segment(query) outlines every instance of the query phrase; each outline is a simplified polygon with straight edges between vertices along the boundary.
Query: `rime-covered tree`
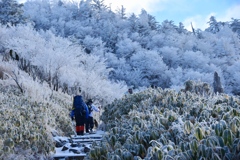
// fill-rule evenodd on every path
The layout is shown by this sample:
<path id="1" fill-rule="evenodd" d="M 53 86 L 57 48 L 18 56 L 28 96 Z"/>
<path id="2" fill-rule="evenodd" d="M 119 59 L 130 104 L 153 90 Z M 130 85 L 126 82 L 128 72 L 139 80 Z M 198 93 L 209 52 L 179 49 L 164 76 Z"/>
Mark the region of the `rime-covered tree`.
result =
<path id="1" fill-rule="evenodd" d="M 1 0 L 0 3 L 0 23 L 4 25 L 9 25 L 14 26 L 21 23 L 26 23 L 27 18 L 23 15 L 23 8 L 22 10 L 23 4 L 17 4 L 19 3 L 15 0 Z"/>
<path id="2" fill-rule="evenodd" d="M 205 30 L 215 34 L 216 33 L 220 31 L 222 27 L 226 25 L 228 22 L 224 23 L 226 22 L 218 22 L 214 16 L 211 16 L 209 22 L 208 21 L 209 25 L 209 27 Z"/>
<path id="3" fill-rule="evenodd" d="M 145 36 L 149 35 L 150 30 L 151 26 L 150 25 L 150 21 L 149 16 L 146 10 L 142 9 L 142 10 L 139 16 L 138 23 L 139 27 L 138 25 L 138 32 L 141 36 Z"/>
<path id="4" fill-rule="evenodd" d="M 30 1 L 25 3 L 25 8 L 28 15 L 35 24 L 35 28 L 44 30 L 49 29 L 58 36 L 68 38 L 74 44 L 81 45 L 83 48 L 82 52 L 88 53 L 89 56 L 97 56 L 100 60 L 106 63 L 107 68 L 112 68 L 109 72 L 108 78 L 112 81 L 124 80 L 126 84 L 136 87 L 147 86 L 153 83 L 158 86 L 179 88 L 185 81 L 190 79 L 206 81 L 212 84 L 212 77 L 215 71 L 218 72 L 226 92 L 230 92 L 239 87 L 238 82 L 238 78 L 239 70 L 233 68 L 238 66 L 240 46 L 239 39 L 236 33 L 238 30 L 238 20 L 231 21 L 232 26 L 228 28 L 228 22 L 217 22 L 213 16 L 209 22 L 210 27 L 205 31 L 194 29 L 195 35 L 188 31 L 186 31 L 181 23 L 177 26 L 170 20 L 166 20 L 158 25 L 154 17 L 150 15 L 143 9 L 139 15 L 132 14 L 132 15 L 123 19 L 123 14 L 116 13 L 106 6 L 102 0 L 82 0 L 79 4 L 66 1 L 60 5 L 52 0 L 44 0 L 40 1 Z M 89 72 L 89 76 L 95 75 Z M 155 63 L 157 67 L 151 66 Z M 75 81 L 71 80 L 71 84 Z M 51 49 L 48 50 L 51 54 Z M 65 76 L 65 80 L 61 81 L 67 81 Z"/>
<path id="5" fill-rule="evenodd" d="M 104 0 L 92 0 L 92 4 L 93 8 L 97 10 L 97 11 L 106 10 L 104 9 L 108 8 L 106 4 L 105 6 Z"/>
<path id="6" fill-rule="evenodd" d="M 33 1 L 28 1 L 24 3 L 24 15 L 31 18 L 29 19 L 34 23 L 34 27 L 38 30 L 43 29 L 43 30 L 47 30 L 51 28 L 51 14 L 52 16 L 50 1 L 48 0 L 35 1 L 37 0 Z"/>
<path id="7" fill-rule="evenodd" d="M 236 19 L 232 18 L 232 21 L 230 23 L 230 27 L 232 28 L 233 32 L 237 32 L 240 36 L 240 19 Z"/>
<path id="8" fill-rule="evenodd" d="M 117 15 L 119 15 L 121 19 L 127 19 L 126 12 L 126 8 L 124 8 L 123 4 L 121 7 L 117 9 Z"/>
<path id="9" fill-rule="evenodd" d="M 85 0 L 87 1 L 81 0 L 79 6 L 80 14 L 79 16 L 80 20 L 85 20 L 90 21 L 92 17 L 94 14 L 92 9 L 91 0 Z"/>
<path id="10" fill-rule="evenodd" d="M 139 28 L 138 23 L 137 25 L 138 20 L 137 16 L 133 13 L 133 15 L 132 13 L 128 19 L 129 23 L 130 32 L 137 32 Z"/>
<path id="11" fill-rule="evenodd" d="M 178 27 L 177 30 L 180 34 L 183 33 L 187 33 L 188 32 L 185 28 L 185 27 L 182 22 L 180 22 Z"/>
<path id="12" fill-rule="evenodd" d="M 1 35 L 0 40 L 6 48 L 12 48 L 18 53 L 20 57 L 25 59 L 29 64 L 29 70 L 25 71 L 31 75 L 35 74 L 39 69 L 41 76 L 37 77 L 37 78 L 47 82 L 52 89 L 56 90 L 65 88 L 66 86 L 69 89 L 81 86 L 84 97 L 96 97 L 104 102 L 111 101 L 120 96 L 122 96 L 127 88 L 123 81 L 113 82 L 107 78 L 111 69 L 106 64 L 102 58 L 93 54 L 90 55 L 85 53 L 82 46 L 73 43 L 65 38 L 55 36 L 51 31 L 44 31 L 38 32 L 29 25 L 27 26 L 22 26 L 7 28 L 0 27 L 0 31 Z M 73 92 L 69 92 L 71 95 Z"/>
<path id="13" fill-rule="evenodd" d="M 130 59 L 130 63 L 133 69 L 135 68 L 140 70 L 141 74 L 141 79 L 138 80 L 139 85 L 142 86 L 149 86 L 153 84 L 157 86 L 161 86 L 163 88 L 169 87 L 167 82 L 168 82 L 168 70 L 166 65 L 163 61 L 161 56 L 156 52 L 155 51 L 141 50 L 133 55 Z"/>
<path id="14" fill-rule="evenodd" d="M 115 53 L 118 58 L 126 58 L 124 59 L 129 60 L 131 56 L 135 53 L 137 53 L 140 49 L 141 47 L 139 43 L 138 42 L 134 42 L 130 39 L 126 37 L 124 38 L 123 36 L 123 39 L 118 41 L 116 45 L 116 49 L 117 48 Z"/>

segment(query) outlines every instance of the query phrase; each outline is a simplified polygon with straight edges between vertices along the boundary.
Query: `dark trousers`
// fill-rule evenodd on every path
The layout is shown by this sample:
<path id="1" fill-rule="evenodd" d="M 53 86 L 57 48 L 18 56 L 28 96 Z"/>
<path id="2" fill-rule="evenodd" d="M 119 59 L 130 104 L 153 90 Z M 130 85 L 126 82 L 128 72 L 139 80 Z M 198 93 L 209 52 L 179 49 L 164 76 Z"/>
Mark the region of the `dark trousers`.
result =
<path id="1" fill-rule="evenodd" d="M 89 121 L 90 129 L 92 130 L 94 126 L 93 117 L 89 117 Z"/>
<path id="2" fill-rule="evenodd" d="M 85 119 L 85 115 L 77 115 L 76 113 L 75 117 L 76 125 L 76 131 L 77 135 L 83 135 L 84 133 L 84 127 Z"/>
<path id="3" fill-rule="evenodd" d="M 89 116 L 86 120 L 86 132 L 90 132 L 89 131 L 90 128 L 92 130 L 94 126 L 93 119 L 94 118 Z"/>

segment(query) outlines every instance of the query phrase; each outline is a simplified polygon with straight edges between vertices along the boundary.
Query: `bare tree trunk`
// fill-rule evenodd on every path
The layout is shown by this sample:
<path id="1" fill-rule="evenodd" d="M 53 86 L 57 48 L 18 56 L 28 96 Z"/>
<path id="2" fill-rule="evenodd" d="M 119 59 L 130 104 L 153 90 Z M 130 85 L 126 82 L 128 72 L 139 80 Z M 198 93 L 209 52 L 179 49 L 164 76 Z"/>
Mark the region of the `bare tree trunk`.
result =
<path id="1" fill-rule="evenodd" d="M 221 84 L 220 77 L 219 77 L 217 72 L 215 72 L 214 75 L 214 82 L 213 83 L 214 93 L 223 93 L 223 89 Z"/>
<path id="2" fill-rule="evenodd" d="M 19 83 L 17 76 L 15 72 L 11 72 L 13 73 L 12 79 L 13 78 L 13 79 L 16 83 L 21 92 L 22 94 L 23 92 L 23 90 L 20 84 Z M 13 76 L 14 76 L 15 77 L 13 77 Z"/>
<path id="3" fill-rule="evenodd" d="M 0 79 L 4 80 L 2 79 L 4 79 L 4 74 L 3 70 L 0 69 Z"/>
<path id="4" fill-rule="evenodd" d="M 193 28 L 192 21 L 191 24 L 192 31 L 194 34 L 195 36 L 195 29 Z"/>

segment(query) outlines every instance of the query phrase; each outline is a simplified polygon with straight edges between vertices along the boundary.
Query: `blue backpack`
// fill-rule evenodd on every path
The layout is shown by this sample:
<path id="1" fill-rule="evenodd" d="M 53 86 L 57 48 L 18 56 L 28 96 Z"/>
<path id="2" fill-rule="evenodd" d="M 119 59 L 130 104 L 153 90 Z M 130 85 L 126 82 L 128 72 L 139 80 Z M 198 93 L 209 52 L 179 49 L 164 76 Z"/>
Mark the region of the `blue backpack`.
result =
<path id="1" fill-rule="evenodd" d="M 75 115 L 77 111 L 79 113 L 82 115 L 86 113 L 84 101 L 82 100 L 82 96 L 78 95 L 74 97 L 73 104 L 73 110 L 75 111 Z"/>

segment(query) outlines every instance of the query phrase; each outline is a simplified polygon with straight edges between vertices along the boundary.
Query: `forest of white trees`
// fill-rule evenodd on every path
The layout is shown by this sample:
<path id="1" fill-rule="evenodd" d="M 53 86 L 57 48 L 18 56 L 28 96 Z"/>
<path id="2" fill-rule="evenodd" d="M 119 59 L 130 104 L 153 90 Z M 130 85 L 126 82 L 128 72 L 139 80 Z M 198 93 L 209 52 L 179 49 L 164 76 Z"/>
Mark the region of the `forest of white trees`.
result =
<path id="1" fill-rule="evenodd" d="M 73 88 L 79 86 L 82 90 L 86 97 L 96 97 L 109 101 L 122 96 L 129 86 L 135 89 L 147 87 L 152 85 L 164 88 L 172 88 L 178 90 L 182 88 L 185 81 L 192 80 L 206 82 L 212 85 L 215 71 L 220 77 L 225 93 L 240 94 L 240 20 L 233 17 L 232 21 L 228 22 L 218 22 L 214 16 L 209 19 L 209 27 L 204 31 L 194 27 L 192 31 L 186 30 L 181 22 L 178 26 L 172 21 L 167 19 L 162 22 L 157 22 L 155 18 L 144 10 L 138 15 L 133 14 L 127 17 L 124 6 L 118 10 L 114 11 L 101 0 L 81 0 L 79 3 L 60 0 L 34 0 L 28 1 L 23 4 L 19 4 L 14 0 L 0 0 L 0 20 L 1 24 L 0 31 L 0 45 L 2 60 L 0 67 L 7 68 L 8 54 L 11 49 L 19 55 L 19 60 L 11 63 L 17 63 L 20 69 L 24 70 L 37 81 L 42 82 L 47 82 L 52 89 L 71 93 Z"/>

